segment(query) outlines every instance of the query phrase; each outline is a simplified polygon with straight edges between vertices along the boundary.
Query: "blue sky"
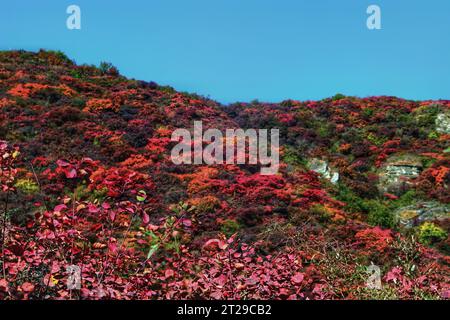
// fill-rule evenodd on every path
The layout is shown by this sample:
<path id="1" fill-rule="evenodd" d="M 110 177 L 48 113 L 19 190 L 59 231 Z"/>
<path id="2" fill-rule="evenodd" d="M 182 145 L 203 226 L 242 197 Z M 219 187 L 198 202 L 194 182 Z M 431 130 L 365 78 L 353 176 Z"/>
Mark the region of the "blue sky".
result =
<path id="1" fill-rule="evenodd" d="M 37 50 L 41 48 L 62 50 L 78 63 L 97 64 L 101 61 L 110 61 L 126 76 L 172 86 L 179 90 L 199 93 L 225 103 L 257 99 L 276 102 L 289 98 L 303 100 L 324 98 L 339 92 L 350 95 L 392 95 L 413 99 L 450 99 L 450 1 L 446 0 L 264 0 L 139 0 L 116 1 L 70 0 L 10 1 L 0 0 L 0 50 L 15 49 Z M 382 14 L 382 30 L 368 30 L 366 26 L 366 8 L 372 4 L 380 5 Z M 82 30 L 67 30 L 66 25 L 66 8 L 73 3 L 81 7 Z"/>

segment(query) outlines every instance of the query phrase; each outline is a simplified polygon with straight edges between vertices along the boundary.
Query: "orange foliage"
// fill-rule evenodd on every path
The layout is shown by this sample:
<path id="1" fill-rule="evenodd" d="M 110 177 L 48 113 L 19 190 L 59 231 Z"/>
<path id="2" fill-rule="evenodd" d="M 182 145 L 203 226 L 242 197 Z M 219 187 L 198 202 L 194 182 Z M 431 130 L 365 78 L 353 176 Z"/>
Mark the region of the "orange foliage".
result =
<path id="1" fill-rule="evenodd" d="M 55 86 L 46 85 L 37 83 L 27 83 L 25 84 L 18 84 L 14 87 L 10 89 L 7 93 L 13 96 L 25 98 L 29 98 L 33 94 L 45 89 L 53 89 L 58 90 L 62 93 L 67 96 L 71 96 L 75 94 L 74 90 L 65 85 Z"/>
<path id="2" fill-rule="evenodd" d="M 443 184 L 445 180 L 447 175 L 450 173 L 450 169 L 448 167 L 442 166 L 440 166 L 436 168 L 431 168 L 430 171 L 431 175 L 434 177 L 436 184 L 441 185 Z"/>
<path id="3" fill-rule="evenodd" d="M 392 241 L 393 239 L 390 230 L 383 230 L 378 227 L 371 228 L 365 229 L 356 233 L 355 237 L 358 245 L 362 245 L 366 250 L 372 250 L 380 252 L 384 252 Z"/>
<path id="4" fill-rule="evenodd" d="M 150 159 L 146 159 L 143 155 L 139 154 L 135 154 L 130 157 L 126 160 L 120 163 L 121 166 L 128 167 L 134 170 L 149 168 L 153 163 Z"/>
<path id="5" fill-rule="evenodd" d="M 118 107 L 114 105 L 112 101 L 110 99 L 106 99 L 92 98 L 87 102 L 86 106 L 83 110 L 83 111 L 88 112 L 97 111 L 108 110 L 112 110 L 117 111 Z"/>

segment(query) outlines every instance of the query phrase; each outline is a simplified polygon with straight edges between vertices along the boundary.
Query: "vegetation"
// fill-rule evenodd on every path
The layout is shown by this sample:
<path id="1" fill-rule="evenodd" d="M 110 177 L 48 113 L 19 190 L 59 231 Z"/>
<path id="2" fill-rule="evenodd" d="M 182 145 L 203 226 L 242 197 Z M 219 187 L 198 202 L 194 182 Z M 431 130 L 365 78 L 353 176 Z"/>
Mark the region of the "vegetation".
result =
<path id="1" fill-rule="evenodd" d="M 108 62 L 99 66 L 77 65 L 59 52 L 4 51 L 0 56 L 0 299 L 429 299 L 445 299 L 450 296 L 448 219 L 428 221 L 417 229 L 403 231 L 392 215 L 398 209 L 424 201 L 444 205 L 450 203 L 450 170 L 449 135 L 435 131 L 436 116 L 450 108 L 450 101 L 412 101 L 391 97 L 356 98 L 340 95 L 320 101 L 286 101 L 278 105 L 256 101 L 225 106 L 194 94 L 183 94 L 170 87 L 125 78 Z M 178 128 L 192 128 L 194 120 L 203 120 L 209 127 L 221 130 L 236 128 L 280 128 L 282 160 L 279 173 L 271 176 L 261 176 L 257 165 L 174 165 L 170 159 L 172 131 Z M 393 156 L 404 153 L 417 155 L 424 159 L 415 177 L 399 176 L 397 181 L 403 187 L 395 195 L 380 188 L 380 172 L 386 171 L 386 162 Z M 311 158 L 322 159 L 339 174 L 339 180 L 332 183 L 318 173 L 307 169 L 306 165 Z M 373 263 L 381 267 L 382 290 L 367 289 L 367 269 Z M 68 290 L 66 285 L 69 275 L 66 271 L 71 264 L 81 268 L 81 290 Z"/>
<path id="2" fill-rule="evenodd" d="M 446 239 L 448 235 L 447 234 L 443 229 L 430 222 L 427 222 L 420 226 L 419 231 L 419 241 L 424 244 L 430 244 L 438 242 Z"/>

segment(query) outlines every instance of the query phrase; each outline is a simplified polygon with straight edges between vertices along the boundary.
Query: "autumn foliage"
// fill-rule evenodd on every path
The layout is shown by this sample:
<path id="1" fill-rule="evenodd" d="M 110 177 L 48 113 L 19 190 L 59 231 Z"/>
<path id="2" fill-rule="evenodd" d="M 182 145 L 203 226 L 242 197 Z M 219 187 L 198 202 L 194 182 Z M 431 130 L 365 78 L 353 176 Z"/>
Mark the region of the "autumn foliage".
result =
<path id="1" fill-rule="evenodd" d="M 377 172 L 392 154 L 410 152 L 423 155 L 425 168 L 411 185 L 417 197 L 449 204 L 450 167 L 447 136 L 435 133 L 433 115 L 450 109 L 450 101 L 411 101 L 390 97 L 352 98 L 332 98 L 321 101 L 286 101 L 279 104 L 242 103 L 226 106 L 200 96 L 180 93 L 171 88 L 125 78 L 116 73 L 104 73 L 92 66 L 78 66 L 63 55 L 45 51 L 36 53 L 13 51 L 0 53 L 0 206 L 1 221 L 0 299 L 361 299 L 365 298 L 446 299 L 450 294 L 450 263 L 447 238 L 434 247 L 424 246 L 394 226 L 371 225 L 370 216 L 383 214 L 405 199 L 400 196 L 379 193 Z M 198 118 L 209 128 L 279 128 L 281 132 L 282 160 L 279 174 L 262 177 L 258 165 L 175 165 L 170 161 L 171 133 L 175 128 L 190 128 Z M 339 185 L 334 185 L 307 167 L 307 159 L 325 157 L 340 173 Z M 366 288 L 366 267 L 374 263 L 380 265 L 383 273 L 383 289 L 377 293 Z M 81 267 L 81 289 L 67 289 L 69 265 Z M 440 227 L 449 228 L 445 220 Z"/>

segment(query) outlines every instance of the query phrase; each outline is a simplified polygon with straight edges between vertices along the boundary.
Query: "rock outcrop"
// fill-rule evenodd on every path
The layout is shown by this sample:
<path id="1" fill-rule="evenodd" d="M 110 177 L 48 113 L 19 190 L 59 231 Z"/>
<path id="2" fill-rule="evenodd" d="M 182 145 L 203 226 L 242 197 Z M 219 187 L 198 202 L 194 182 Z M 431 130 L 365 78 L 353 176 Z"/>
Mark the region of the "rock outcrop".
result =
<path id="1" fill-rule="evenodd" d="M 312 158 L 308 163 L 308 168 L 313 171 L 319 174 L 323 177 L 331 182 L 331 183 L 336 184 L 339 180 L 339 173 L 337 170 L 330 168 L 330 167 L 327 161 L 315 158 Z"/>
<path id="2" fill-rule="evenodd" d="M 400 195 L 407 191 L 410 187 L 413 179 L 419 176 L 423 167 L 421 158 L 412 154 L 403 154 L 401 155 L 395 155 L 389 158 L 386 163 L 379 172 L 379 183 L 378 187 L 381 193 L 390 193 Z"/>
<path id="3" fill-rule="evenodd" d="M 438 202 L 428 201 L 430 202 L 420 202 L 413 205 L 407 206 L 399 209 L 394 212 L 394 216 L 400 227 L 406 228 L 410 228 L 421 224 L 427 221 L 433 221 L 437 220 L 441 221 L 450 218 L 450 208 L 448 205 L 444 205 Z"/>
<path id="4" fill-rule="evenodd" d="M 441 113 L 437 115 L 435 123 L 436 125 L 436 131 L 443 134 L 450 134 L 450 113 Z"/>

